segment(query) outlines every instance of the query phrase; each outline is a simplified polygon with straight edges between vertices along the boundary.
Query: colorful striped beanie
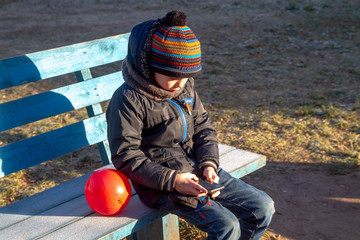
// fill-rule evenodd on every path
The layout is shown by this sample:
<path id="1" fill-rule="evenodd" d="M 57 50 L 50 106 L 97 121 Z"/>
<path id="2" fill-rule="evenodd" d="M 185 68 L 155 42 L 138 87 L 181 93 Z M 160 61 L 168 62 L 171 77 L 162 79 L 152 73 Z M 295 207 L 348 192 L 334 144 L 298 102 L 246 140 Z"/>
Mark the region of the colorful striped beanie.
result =
<path id="1" fill-rule="evenodd" d="M 183 12 L 177 11 L 171 11 L 161 21 L 161 25 L 153 35 L 151 46 L 151 65 L 154 71 L 161 74 L 172 77 L 180 77 L 185 78 L 194 76 L 201 71 L 201 54 L 200 43 L 190 28 L 186 24 L 186 16 Z"/>

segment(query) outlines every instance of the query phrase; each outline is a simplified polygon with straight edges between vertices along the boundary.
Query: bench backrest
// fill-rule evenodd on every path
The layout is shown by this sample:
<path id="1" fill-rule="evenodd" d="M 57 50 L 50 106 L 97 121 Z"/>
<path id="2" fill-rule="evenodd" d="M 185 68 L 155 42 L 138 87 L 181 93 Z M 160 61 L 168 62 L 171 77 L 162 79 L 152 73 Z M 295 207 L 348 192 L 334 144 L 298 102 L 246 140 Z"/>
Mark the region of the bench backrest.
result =
<path id="1" fill-rule="evenodd" d="M 103 163 L 107 165 L 110 161 L 110 156 L 106 133 L 106 123 L 104 114 L 100 103 L 109 100 L 114 92 L 123 82 L 121 71 L 116 72 L 92 78 L 91 68 L 113 63 L 123 60 L 127 54 L 127 49 L 129 34 L 123 34 L 115 36 L 68 46 L 24 55 L 12 58 L 0 60 L 0 90 L 24 84 L 52 78 L 61 82 L 61 76 L 71 73 L 75 74 L 78 82 L 70 85 L 0 104 L 0 132 L 11 129 L 43 119 L 86 107 L 88 112 L 89 118 L 73 124 L 0 147 L 0 177 L 38 164 L 63 155 L 89 145 L 98 144 Z"/>

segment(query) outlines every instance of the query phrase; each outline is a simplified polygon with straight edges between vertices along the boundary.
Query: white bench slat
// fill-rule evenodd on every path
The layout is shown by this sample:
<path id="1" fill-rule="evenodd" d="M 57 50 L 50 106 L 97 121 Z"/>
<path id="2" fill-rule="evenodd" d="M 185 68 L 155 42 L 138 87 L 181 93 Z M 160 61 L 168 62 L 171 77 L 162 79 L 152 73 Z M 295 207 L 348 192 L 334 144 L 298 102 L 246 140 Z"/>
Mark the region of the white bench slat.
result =
<path id="1" fill-rule="evenodd" d="M 6 206 L 0 209 L 0 237 L 2 234 L 3 229 L 8 227 L 12 225 L 25 220 L 28 218 L 46 211 L 62 204 L 71 200 L 71 199 L 75 199 L 83 195 L 85 183 L 90 175 L 88 174 L 83 176 L 64 183 L 52 188 L 42 192 L 26 198 L 14 203 Z"/>
<path id="2" fill-rule="evenodd" d="M 265 156 L 246 151 L 238 149 L 234 149 L 234 150 L 228 152 L 220 157 L 220 167 L 227 171 L 231 173 L 231 175 L 237 178 L 240 178 L 266 165 L 266 158 Z"/>
<path id="3" fill-rule="evenodd" d="M 83 195 L 82 196 L 67 202 L 56 207 L 43 212 L 41 214 L 33 216 L 28 216 L 24 219 L 10 226 L 4 231 L 1 232 L 1 239 L 31 239 L 39 237 L 39 235 L 53 231 L 53 230 L 82 218 L 87 215 L 93 213 L 92 209 L 88 205 Z"/>
<path id="4" fill-rule="evenodd" d="M 67 228 L 60 229 L 46 236 L 41 239 L 75 239 L 73 240 L 82 239 L 97 239 L 103 236 L 106 238 L 111 236 L 111 239 L 120 239 L 125 237 L 147 225 L 149 223 L 165 215 L 166 213 L 162 211 L 158 211 L 147 207 L 139 200 L 138 195 L 134 195 L 131 199 L 127 207 L 118 215 L 111 217 L 106 217 L 95 213 L 69 225 Z"/>
<path id="5" fill-rule="evenodd" d="M 219 152 L 219 154 L 220 156 L 226 153 L 236 149 L 235 147 L 230 146 L 222 144 L 218 144 Z"/>

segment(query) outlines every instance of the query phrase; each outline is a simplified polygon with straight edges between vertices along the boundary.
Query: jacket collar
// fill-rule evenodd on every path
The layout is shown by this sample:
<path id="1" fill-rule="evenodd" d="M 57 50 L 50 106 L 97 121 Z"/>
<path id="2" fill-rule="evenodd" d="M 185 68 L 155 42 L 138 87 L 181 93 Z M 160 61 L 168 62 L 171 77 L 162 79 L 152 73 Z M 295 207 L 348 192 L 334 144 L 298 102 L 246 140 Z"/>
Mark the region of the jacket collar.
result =
<path id="1" fill-rule="evenodd" d="M 183 90 L 183 89 L 178 90 L 180 91 L 172 92 L 163 89 L 154 82 L 150 81 L 140 74 L 139 74 L 128 60 L 127 58 L 123 61 L 122 68 L 122 72 L 124 79 L 125 82 L 132 88 L 143 95 L 144 95 L 149 98 L 158 101 L 163 101 L 177 97 Z"/>

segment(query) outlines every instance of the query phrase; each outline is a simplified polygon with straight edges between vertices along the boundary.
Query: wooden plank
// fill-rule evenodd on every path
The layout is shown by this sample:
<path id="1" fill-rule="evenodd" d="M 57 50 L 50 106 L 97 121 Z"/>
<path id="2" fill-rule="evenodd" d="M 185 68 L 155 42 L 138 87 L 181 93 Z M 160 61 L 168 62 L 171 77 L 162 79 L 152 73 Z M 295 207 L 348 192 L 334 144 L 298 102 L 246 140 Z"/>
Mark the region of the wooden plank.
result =
<path id="1" fill-rule="evenodd" d="M 111 153 L 109 144 L 108 140 L 105 140 L 97 144 L 98 149 L 100 153 L 101 158 L 103 163 L 103 165 L 110 164 L 111 162 Z"/>
<path id="2" fill-rule="evenodd" d="M 265 156 L 250 152 L 238 149 L 234 150 L 229 152 L 225 154 L 220 157 L 220 167 L 225 170 L 227 171 L 233 176 L 237 178 L 240 178 L 266 165 L 266 158 Z"/>
<path id="3" fill-rule="evenodd" d="M 220 156 L 232 151 L 236 149 L 235 147 L 230 146 L 222 144 L 218 144 L 219 154 Z"/>
<path id="4" fill-rule="evenodd" d="M 103 76 L 87 81 L 73 84 L 50 91 L 27 97 L 13 101 L 0 104 L 0 131 L 2 131 L 40 120 L 46 118 L 53 116 L 76 109 L 79 109 L 94 104 L 105 101 L 110 99 L 113 93 L 123 82 L 123 77 L 121 72 L 117 72 Z"/>
<path id="5" fill-rule="evenodd" d="M 67 46 L 29 54 L 12 58 L 0 60 L 0 89 L 6 88 L 40 80 L 78 71 L 122 60 L 126 57 L 129 33 L 101 39 Z"/>
<path id="6" fill-rule="evenodd" d="M 178 240 L 180 239 L 179 230 L 179 223 L 177 215 L 169 214 L 160 219 L 152 223 L 151 223 L 146 227 L 136 232 L 136 240 L 151 240 L 155 239 L 160 240 Z"/>
<path id="7" fill-rule="evenodd" d="M 4 229 L 0 229 L 0 234 L 2 239 L 33 239 L 38 237 L 44 234 L 69 224 L 83 218 L 88 215 L 93 213 L 92 209 L 88 205 L 84 196 L 82 194 L 80 197 L 76 198 L 71 201 L 65 202 L 61 204 L 54 208 L 52 208 L 37 215 L 29 216 L 21 221 L 17 221 L 16 223 L 9 226 Z"/>
<path id="8" fill-rule="evenodd" d="M 107 139 L 105 114 L 103 114 L 71 125 L 29 138 L 0 148 L 0 177 L 29 167 L 65 154 L 86 146 L 94 144 Z M 26 157 L 26 161 L 22 160 Z"/>
<path id="9" fill-rule="evenodd" d="M 139 218 L 141 222 L 141 217 L 146 217 L 145 220 L 148 221 L 150 217 L 147 215 L 152 215 L 151 221 L 153 217 L 158 218 L 162 216 L 166 212 L 160 213 L 155 213 L 154 210 L 146 207 L 141 203 L 137 196 L 134 195 L 126 208 L 131 210 L 131 216 L 125 211 L 114 217 L 105 217 L 93 212 L 87 203 L 84 195 L 66 202 L 36 215 L 30 216 L 7 227 L 0 230 L 1 239 L 34 239 L 41 238 L 47 235 L 56 236 L 60 235 L 62 230 L 67 231 L 67 227 L 71 224 L 76 224 L 76 222 L 81 221 L 86 217 L 89 217 L 93 225 L 101 224 L 100 235 L 107 234 L 107 231 L 111 231 L 115 226 L 117 228 L 131 224 Z M 115 218 L 113 225 L 103 226 L 97 218 Z M 127 219 L 119 219 L 124 216 Z M 76 239 L 83 239 L 82 236 Z M 67 234 L 72 235 L 69 231 Z M 66 239 L 70 239 L 67 236 Z M 58 231 L 59 233 L 54 233 Z"/>
<path id="10" fill-rule="evenodd" d="M 109 145 L 108 140 L 104 140 L 104 141 L 98 143 L 97 145 L 103 164 L 106 165 L 110 163 L 111 161 L 111 153 Z M 103 113 L 103 111 L 100 103 L 95 103 L 91 105 L 86 107 L 89 118 Z M 90 80 L 93 79 L 90 69 L 85 69 L 75 73 L 78 82 L 88 81 L 92 81 Z M 111 88 L 113 89 L 107 92 L 111 93 L 110 97 L 111 97 L 113 93 L 117 88 L 116 86 L 115 88 Z"/>
<path id="11" fill-rule="evenodd" d="M 90 215 L 68 225 L 64 228 L 58 229 L 42 237 L 41 239 L 112 239 L 121 239 L 135 232 L 149 224 L 166 215 L 166 212 L 152 209 L 145 206 L 139 199 L 137 195 L 134 195 L 131 199 L 128 205 L 122 212 L 115 216 L 102 216 L 96 213 Z"/>
<path id="12" fill-rule="evenodd" d="M 180 239 L 179 226 L 179 217 L 173 214 L 169 214 L 162 218 L 163 239 L 166 240 L 178 240 Z"/>
<path id="13" fill-rule="evenodd" d="M 71 200 L 76 199 L 84 195 L 84 188 L 85 184 L 91 173 L 89 173 L 81 177 L 68 181 L 57 186 L 42 192 L 26 198 L 1 208 L 0 209 L 0 236 L 2 236 L 4 229 L 11 227 L 11 226 L 37 215 L 47 211 L 63 204 L 67 202 L 71 202 Z"/>
<path id="14" fill-rule="evenodd" d="M 90 81 L 93 79 L 90 69 L 82 69 L 84 70 L 78 71 L 75 73 L 77 81 L 79 82 Z M 100 102 L 96 102 L 91 105 L 86 107 L 86 108 L 88 112 L 88 116 L 91 117 L 98 115 L 102 113 L 103 113 L 101 106 L 99 103 Z"/>
<path id="15" fill-rule="evenodd" d="M 25 221 L 30 221 L 27 223 L 32 223 L 35 221 L 30 219 L 37 215 L 44 215 L 44 212 L 48 212 L 51 211 L 56 216 L 71 216 L 74 214 L 72 210 L 62 207 L 64 204 L 77 205 L 78 200 L 84 202 L 84 191 L 87 180 L 95 170 L 78 178 L 75 178 L 59 185 L 16 202 L 0 208 L 0 236 L 2 236 L 5 229 Z M 86 210 L 82 211 L 76 213 L 79 217 L 89 215 L 89 208 L 84 208 Z M 114 169 L 114 165 L 110 164 L 98 169 Z M 59 225 L 54 225 L 49 221 L 49 225 L 46 229 L 59 227 Z M 73 220 L 69 221 L 65 220 L 62 224 L 65 225 L 70 224 Z M 136 193 L 132 185 L 132 195 L 135 195 Z"/>

